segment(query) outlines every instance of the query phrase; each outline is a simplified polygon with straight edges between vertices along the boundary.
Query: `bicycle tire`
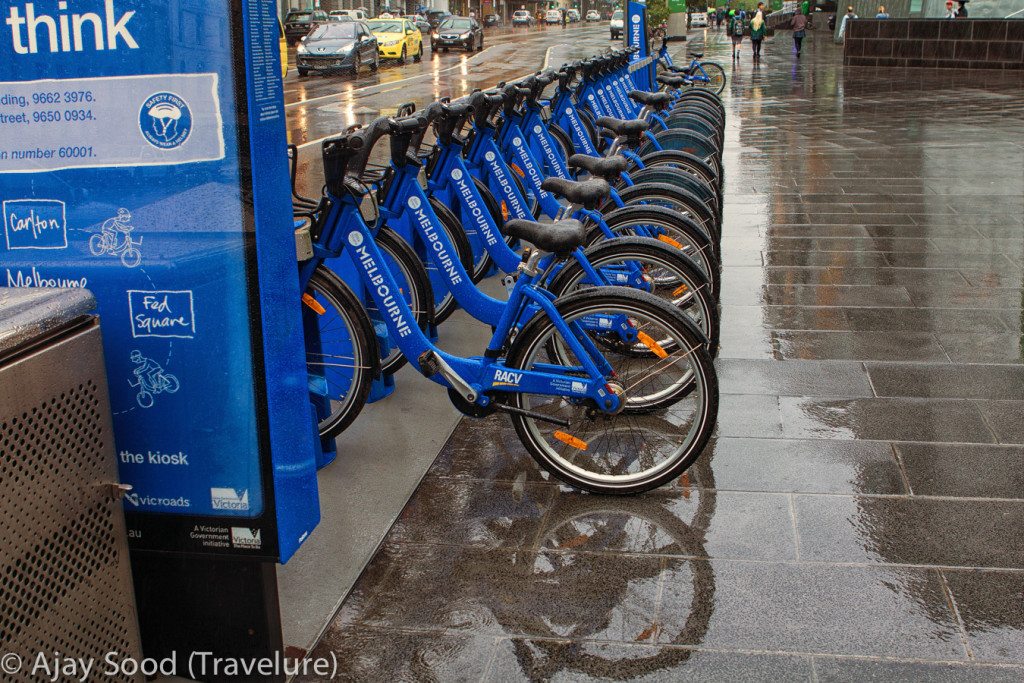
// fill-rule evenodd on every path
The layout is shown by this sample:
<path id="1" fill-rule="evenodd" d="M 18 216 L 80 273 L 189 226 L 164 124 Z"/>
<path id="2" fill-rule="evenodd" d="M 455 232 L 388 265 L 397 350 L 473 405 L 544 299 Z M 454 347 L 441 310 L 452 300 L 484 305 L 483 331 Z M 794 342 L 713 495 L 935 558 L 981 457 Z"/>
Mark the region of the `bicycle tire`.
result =
<path id="1" fill-rule="evenodd" d="M 681 91 L 676 101 L 677 103 L 689 99 L 702 101 L 708 103 L 718 110 L 724 119 L 726 115 L 724 104 L 719 95 L 708 90 L 696 88 L 690 88 Z"/>
<path id="2" fill-rule="evenodd" d="M 721 203 L 721 184 L 718 171 L 706 161 L 692 154 L 679 150 L 658 150 L 643 155 L 639 155 L 645 167 L 665 166 L 676 167 L 692 173 L 701 178 L 717 191 Z"/>
<path id="3" fill-rule="evenodd" d="M 649 182 L 677 185 L 689 191 L 696 196 L 721 220 L 722 214 L 717 192 L 702 179 L 690 173 L 674 168 L 653 166 L 630 171 L 629 175 L 634 184 Z M 626 186 L 624 181 L 620 181 L 616 187 L 622 188 Z"/>
<path id="4" fill-rule="evenodd" d="M 328 344 L 328 351 L 343 351 L 339 354 L 320 353 L 320 359 L 307 350 L 307 367 L 314 366 L 334 368 L 332 376 L 338 381 L 337 390 L 344 393 L 344 402 L 332 400 L 333 392 L 325 371 L 325 391 L 330 409 L 328 415 L 319 420 L 318 432 L 321 439 L 333 438 L 346 429 L 358 415 L 367 401 L 374 376 L 379 368 L 379 351 L 375 333 L 370 319 L 357 296 L 333 271 L 321 264 L 314 272 L 306 291 L 323 310 L 317 320 L 322 343 Z M 351 378 L 346 377 L 339 368 L 346 367 L 336 362 L 328 362 L 324 359 L 330 355 L 333 361 L 345 357 L 346 342 L 352 347 Z M 339 314 L 343 329 L 337 329 L 331 321 L 323 318 L 329 307 Z"/>
<path id="5" fill-rule="evenodd" d="M 720 130 L 724 129 L 725 123 L 724 116 L 721 111 L 705 99 L 690 97 L 688 98 L 681 98 L 668 110 L 668 116 L 672 116 L 680 114 L 691 114 L 703 117 L 706 121 Z"/>
<path id="6" fill-rule="evenodd" d="M 676 243 L 677 248 L 683 249 L 708 277 L 717 299 L 720 291 L 720 257 L 718 253 L 718 246 L 701 228 L 697 223 L 664 207 L 641 205 L 634 205 L 617 209 L 602 217 L 612 232 L 620 236 L 635 236 L 634 225 L 653 226 L 661 229 L 667 237 Z M 599 226 L 594 221 L 588 221 L 584 224 L 588 231 L 588 244 L 595 244 L 607 238 Z"/>
<path id="7" fill-rule="evenodd" d="M 700 67 L 709 78 L 709 83 L 697 82 L 691 83 L 691 87 L 700 90 L 711 92 L 717 95 L 724 91 L 727 80 L 724 68 L 719 64 L 712 62 L 701 62 Z"/>
<path id="8" fill-rule="evenodd" d="M 409 294 L 405 298 L 413 313 L 417 324 L 421 330 L 427 331 L 433 321 L 433 294 L 428 273 L 413 249 L 399 235 L 389 228 L 383 226 L 374 237 L 374 241 L 387 258 L 392 259 L 397 268 L 385 261 L 397 281 L 400 289 L 408 288 Z M 397 347 L 393 347 L 388 354 L 381 362 L 381 371 L 389 376 L 406 364 L 407 360 Z M 373 308 L 368 308 L 372 318 Z"/>
<path id="9" fill-rule="evenodd" d="M 658 266 L 664 271 L 671 273 L 671 277 L 655 278 L 653 294 L 680 309 L 694 321 L 709 341 L 709 352 L 714 356 L 717 352 L 720 333 L 718 303 L 709 278 L 696 263 L 681 251 L 653 238 L 641 237 L 624 237 L 599 242 L 584 250 L 591 267 L 597 269 L 626 261 Z M 584 269 L 577 261 L 570 261 L 546 287 L 552 293 L 559 297 L 588 286 Z M 687 286 L 685 291 L 679 291 L 682 285 Z"/>
<path id="10" fill-rule="evenodd" d="M 685 215 L 689 214 L 716 243 L 721 239 L 720 227 L 714 212 L 694 194 L 678 186 L 665 183 L 642 183 L 623 188 L 618 191 L 620 200 L 627 206 L 645 205 L 661 206 L 674 210 Z M 603 214 L 612 212 L 618 207 L 610 197 L 598 211 Z"/>
<path id="11" fill-rule="evenodd" d="M 695 155 L 704 160 L 715 169 L 717 175 L 721 178 L 721 151 L 712 140 L 701 134 L 691 131 L 679 129 L 669 129 L 653 133 L 655 139 L 662 150 L 672 150 L 683 151 Z M 645 136 L 637 153 L 642 157 L 651 152 L 659 151 L 652 140 Z"/>
<path id="12" fill-rule="evenodd" d="M 522 444 L 539 465 L 552 476 L 576 488 L 594 493 L 626 495 L 652 490 L 680 476 L 700 456 L 712 434 L 717 417 L 718 387 L 712 360 L 704 347 L 707 341 L 693 325 L 673 307 L 645 293 L 617 287 L 601 287 L 587 290 L 556 300 L 555 304 L 562 318 L 571 321 L 598 313 L 622 313 L 638 321 L 649 320 L 672 334 L 679 346 L 668 364 L 662 359 L 662 374 L 684 360 L 689 371 L 673 383 L 665 400 L 636 411 L 629 407 L 630 393 L 626 392 L 627 408 L 616 416 L 597 415 L 605 429 L 603 437 L 614 429 L 630 432 L 626 438 L 616 438 L 614 444 L 625 449 L 642 449 L 644 454 L 635 453 L 630 462 L 641 462 L 650 457 L 653 444 L 640 430 L 641 423 L 665 430 L 679 429 L 680 421 L 663 419 L 664 414 L 686 400 L 680 411 L 693 404 L 694 415 L 681 443 L 673 443 L 673 450 L 664 463 L 629 478 L 584 473 L 579 465 L 571 464 L 552 448 L 543 434 L 554 427 L 528 413 L 511 413 L 510 417 Z M 516 338 L 506 359 L 506 367 L 525 370 L 546 359 L 545 346 L 557 331 L 552 321 L 543 315 L 537 315 L 527 324 Z M 514 408 L 533 412 L 544 406 L 534 403 L 528 394 L 512 393 L 505 399 Z M 585 412 L 582 406 L 559 401 L 554 408 L 560 411 L 566 408 Z M 599 450 L 593 440 L 576 453 L 596 454 Z M 567 427 L 582 435 L 580 428 L 585 426 L 582 421 L 577 428 Z M 631 381 L 630 372 L 616 374 Z M 562 444 L 568 443 L 552 433 Z M 647 378 L 662 376 L 648 373 Z M 540 397 L 552 404 L 550 397 Z M 604 447 L 600 435 L 598 445 Z"/>
<path id="13" fill-rule="evenodd" d="M 676 112 L 665 120 L 666 129 L 682 129 L 695 131 L 709 138 L 720 150 L 723 146 L 723 134 L 721 129 L 715 126 L 699 115 L 691 112 Z"/>
<path id="14" fill-rule="evenodd" d="M 430 197 L 429 201 L 440 222 L 442 228 L 455 248 L 458 257 L 467 273 L 473 273 L 474 267 L 472 248 L 459 220 L 449 208 L 434 197 Z M 457 309 L 457 303 L 447 284 L 447 278 L 438 273 L 432 258 L 428 253 L 420 256 L 429 275 L 434 296 L 434 321 L 437 326 L 445 321 Z"/>

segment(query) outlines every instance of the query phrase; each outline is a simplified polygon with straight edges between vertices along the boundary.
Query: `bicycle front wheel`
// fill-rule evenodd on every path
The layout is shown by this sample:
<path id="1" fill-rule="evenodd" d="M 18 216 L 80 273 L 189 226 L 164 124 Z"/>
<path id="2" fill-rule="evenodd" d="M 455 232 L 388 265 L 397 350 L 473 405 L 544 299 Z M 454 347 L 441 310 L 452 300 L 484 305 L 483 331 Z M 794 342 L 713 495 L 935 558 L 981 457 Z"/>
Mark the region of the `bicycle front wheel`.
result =
<path id="1" fill-rule="evenodd" d="M 586 259 L 593 268 L 610 279 L 617 273 L 628 274 L 632 268 L 639 268 L 647 280 L 650 293 L 669 303 L 685 313 L 708 338 L 710 353 L 715 354 L 719 339 L 718 303 L 709 280 L 696 264 L 681 251 L 655 239 L 639 237 L 624 237 L 600 242 L 586 250 Z M 595 286 L 577 261 L 566 265 L 547 288 L 558 297 Z"/>
<path id="2" fill-rule="evenodd" d="M 304 306 L 311 312 L 312 318 L 306 321 L 306 353 L 311 399 L 322 404 L 322 416 L 317 424 L 320 438 L 332 438 L 349 426 L 364 406 L 369 394 L 379 351 L 372 325 L 358 298 L 334 272 L 321 264 L 314 273 L 302 298 Z M 315 339 L 308 338 L 310 334 L 317 334 Z"/>
<path id="3" fill-rule="evenodd" d="M 593 315 L 625 315 L 638 335 L 639 343 L 625 343 L 616 333 L 588 331 L 615 372 L 608 379 L 625 400 L 625 409 L 614 416 L 573 399 L 532 394 L 512 394 L 507 398 L 513 407 L 525 412 L 509 413 L 520 440 L 539 464 L 553 476 L 579 489 L 599 493 L 632 494 L 654 489 L 681 475 L 700 455 L 712 434 L 717 416 L 718 388 L 712 361 L 705 348 L 708 341 L 677 309 L 653 296 L 632 290 L 608 287 L 587 290 L 560 299 L 555 303 L 562 317 L 571 324 Z M 539 314 L 518 335 L 505 362 L 509 368 L 534 369 L 568 354 L 570 363 L 577 365 L 551 320 Z M 554 424 L 538 416 L 567 421 L 569 426 Z M 551 348 L 562 350 L 552 356 Z"/>

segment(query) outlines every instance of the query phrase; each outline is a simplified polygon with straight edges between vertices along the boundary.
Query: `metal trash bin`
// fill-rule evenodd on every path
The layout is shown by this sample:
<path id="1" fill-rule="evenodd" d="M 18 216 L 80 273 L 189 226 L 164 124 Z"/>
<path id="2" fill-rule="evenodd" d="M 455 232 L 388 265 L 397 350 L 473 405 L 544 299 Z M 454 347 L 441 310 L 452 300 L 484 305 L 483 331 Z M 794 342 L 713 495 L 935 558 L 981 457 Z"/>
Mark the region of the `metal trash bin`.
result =
<path id="1" fill-rule="evenodd" d="M 79 289 L 0 289 L 0 614 L 0 652 L 21 657 L 23 677 L 40 653 L 95 661 L 97 670 L 109 669 L 102 658 L 116 651 L 116 661 L 142 658 L 122 507 L 98 318 L 90 313 L 96 304 L 90 292 Z M 111 680 L 141 680 L 141 676 L 125 674 Z"/>

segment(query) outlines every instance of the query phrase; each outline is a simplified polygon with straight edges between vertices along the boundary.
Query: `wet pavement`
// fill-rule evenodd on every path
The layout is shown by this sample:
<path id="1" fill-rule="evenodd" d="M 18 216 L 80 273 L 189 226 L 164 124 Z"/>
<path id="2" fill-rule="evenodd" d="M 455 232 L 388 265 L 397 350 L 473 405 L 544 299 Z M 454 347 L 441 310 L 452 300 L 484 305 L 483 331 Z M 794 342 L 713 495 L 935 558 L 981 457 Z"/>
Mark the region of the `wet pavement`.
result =
<path id="1" fill-rule="evenodd" d="M 1024 675 L 1024 303 L 1024 142 L 1021 74 L 983 71 L 843 69 L 837 47 L 813 34 L 797 64 L 786 33 L 765 43 L 763 65 L 754 69 L 745 50 L 725 95 L 727 109 L 722 344 L 718 366 L 722 394 L 718 432 L 703 458 L 669 489 L 625 499 L 580 495 L 548 482 L 523 450 L 505 416 L 461 422 L 312 654 L 337 653 L 345 678 L 355 680 L 795 680 L 1021 680 Z M 709 57 L 729 62 L 721 34 L 711 30 L 706 40 Z"/>

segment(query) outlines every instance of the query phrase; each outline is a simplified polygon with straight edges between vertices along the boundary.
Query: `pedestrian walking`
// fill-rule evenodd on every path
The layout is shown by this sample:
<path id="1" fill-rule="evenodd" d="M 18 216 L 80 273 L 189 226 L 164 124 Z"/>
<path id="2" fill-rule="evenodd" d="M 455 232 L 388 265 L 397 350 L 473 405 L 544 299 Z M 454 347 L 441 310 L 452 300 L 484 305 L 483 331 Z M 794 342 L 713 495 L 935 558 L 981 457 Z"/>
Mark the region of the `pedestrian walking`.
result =
<path id="1" fill-rule="evenodd" d="M 876 15 L 875 19 L 889 19 L 890 15 L 886 11 L 884 5 L 880 5 L 878 9 L 878 13 Z"/>
<path id="2" fill-rule="evenodd" d="M 763 13 L 764 7 L 764 2 L 759 2 L 755 13 L 750 23 L 750 34 L 753 58 L 756 61 L 760 61 L 762 45 L 766 32 L 766 24 Z"/>
<path id="3" fill-rule="evenodd" d="M 793 32 L 794 46 L 797 58 L 801 56 L 802 42 L 806 34 L 807 21 L 807 17 L 802 13 L 802 9 L 798 9 L 791 21 L 791 28 Z"/>
<path id="4" fill-rule="evenodd" d="M 848 22 L 853 19 L 857 19 L 858 17 L 854 11 L 853 6 L 848 6 L 847 12 L 843 17 L 840 26 L 838 37 L 840 41 L 844 40 L 846 29 L 847 31 Z M 948 0 L 948 5 L 952 8 L 952 0 Z"/>
<path id="5" fill-rule="evenodd" d="M 956 12 L 956 18 L 968 18 L 968 11 L 966 5 L 969 0 L 958 0 L 959 6 Z"/>
<path id="6" fill-rule="evenodd" d="M 945 19 L 955 19 L 957 15 L 956 11 L 954 8 L 954 4 L 953 0 L 946 0 L 946 10 Z"/>
<path id="7" fill-rule="evenodd" d="M 742 42 L 744 29 L 743 24 L 743 20 L 739 14 L 734 10 L 730 10 L 729 15 L 729 22 L 727 28 L 727 33 L 731 36 L 733 51 L 732 57 L 734 61 L 738 61 Z"/>

